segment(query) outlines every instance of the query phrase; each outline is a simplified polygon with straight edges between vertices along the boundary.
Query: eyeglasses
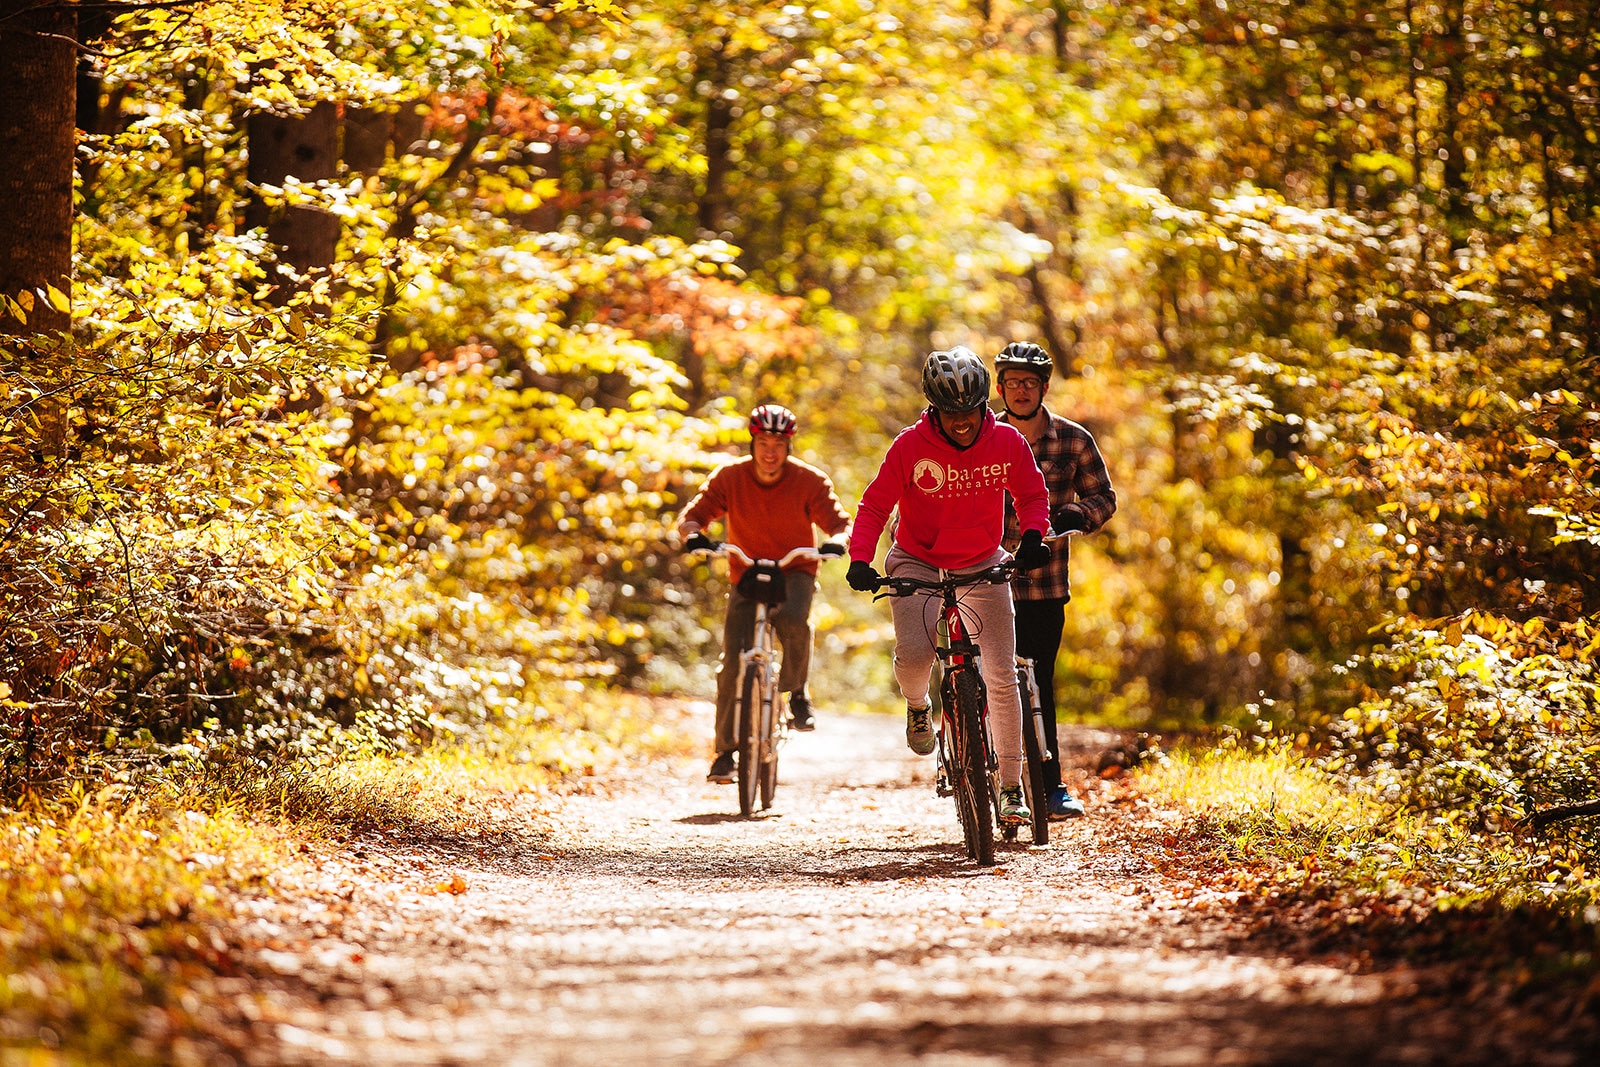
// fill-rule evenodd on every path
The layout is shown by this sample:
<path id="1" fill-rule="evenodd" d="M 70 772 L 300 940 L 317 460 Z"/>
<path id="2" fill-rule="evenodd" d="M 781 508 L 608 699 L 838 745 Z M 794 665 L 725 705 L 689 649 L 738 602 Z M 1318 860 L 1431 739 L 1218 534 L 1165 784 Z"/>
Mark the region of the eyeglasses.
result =
<path id="1" fill-rule="evenodd" d="M 1026 375 L 1021 378 L 1014 377 L 1000 380 L 1000 388 L 1004 390 L 1028 392 L 1037 391 L 1042 388 L 1043 383 L 1041 379 L 1033 375 Z"/>

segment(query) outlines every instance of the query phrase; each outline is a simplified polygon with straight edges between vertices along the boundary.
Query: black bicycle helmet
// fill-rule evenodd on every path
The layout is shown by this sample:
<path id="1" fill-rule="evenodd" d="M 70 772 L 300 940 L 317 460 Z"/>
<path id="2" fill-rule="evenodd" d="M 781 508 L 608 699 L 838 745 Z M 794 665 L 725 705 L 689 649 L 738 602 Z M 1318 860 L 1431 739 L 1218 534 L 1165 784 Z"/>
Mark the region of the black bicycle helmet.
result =
<path id="1" fill-rule="evenodd" d="M 797 424 L 796 417 L 792 411 L 778 404 L 763 404 L 752 411 L 749 420 L 749 429 L 752 436 L 761 433 L 769 433 L 789 437 L 795 436 Z"/>
<path id="2" fill-rule="evenodd" d="M 1038 345 L 1030 342 L 1014 342 L 1007 345 L 995 359 L 995 372 L 997 376 L 1001 374 L 1007 369 L 1030 370 L 1048 381 L 1053 369 L 1053 361 L 1047 352 Z"/>
<path id="3" fill-rule="evenodd" d="M 923 387 L 926 398 L 938 411 L 948 414 L 959 414 L 974 410 L 987 402 L 990 390 L 990 378 L 988 370 L 981 358 L 965 346 L 957 346 L 951 349 L 934 351 L 929 354 L 923 367 Z"/>

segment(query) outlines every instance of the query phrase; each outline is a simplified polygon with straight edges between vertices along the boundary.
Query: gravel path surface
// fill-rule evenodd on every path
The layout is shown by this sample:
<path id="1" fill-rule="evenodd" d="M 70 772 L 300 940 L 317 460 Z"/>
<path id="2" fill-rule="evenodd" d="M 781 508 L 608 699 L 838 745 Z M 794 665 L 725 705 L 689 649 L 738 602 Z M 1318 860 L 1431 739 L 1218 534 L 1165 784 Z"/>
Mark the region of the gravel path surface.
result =
<path id="1" fill-rule="evenodd" d="M 1099 788 L 1086 819 L 1054 825 L 1051 846 L 1000 845 L 998 866 L 981 870 L 964 858 L 952 801 L 933 796 L 931 759 L 910 755 L 895 717 L 823 715 L 816 733 L 796 737 L 784 751 L 778 802 L 766 816 L 740 820 L 733 787 L 707 785 L 701 762 L 656 763 L 609 774 L 577 794 L 549 798 L 551 836 L 445 843 L 371 842 L 320 858 L 318 882 L 258 905 L 249 925 L 251 971 L 236 990 L 257 1037 L 246 1059 L 255 1064 L 706 1064 L 758 1062 L 781 1065 L 1075 1063 L 1152 1064 L 1502 1063 L 1447 1010 L 1410 987 L 1406 973 L 1364 974 L 1340 961 L 1307 962 L 1242 954 L 1204 887 L 1157 869 L 1174 867 L 1124 828 L 1164 818 Z M 1111 735 L 1072 734 L 1083 760 Z M 707 709 L 694 707 L 692 730 L 703 727 Z"/>

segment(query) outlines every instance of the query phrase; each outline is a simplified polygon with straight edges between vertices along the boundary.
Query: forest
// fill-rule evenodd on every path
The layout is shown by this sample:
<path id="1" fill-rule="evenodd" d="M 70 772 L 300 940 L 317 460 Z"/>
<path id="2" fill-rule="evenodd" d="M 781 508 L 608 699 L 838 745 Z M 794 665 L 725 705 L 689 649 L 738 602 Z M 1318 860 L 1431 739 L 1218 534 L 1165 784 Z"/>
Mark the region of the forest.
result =
<path id="1" fill-rule="evenodd" d="M 800 414 L 796 454 L 830 472 L 852 509 L 892 436 L 924 406 L 916 373 L 930 348 L 1036 341 L 1056 357 L 1049 406 L 1094 431 L 1121 502 L 1112 524 L 1074 547 L 1074 594 L 1054 684 L 1066 716 L 1295 764 L 1409 828 L 1403 864 L 1365 838 L 1346 849 L 1375 885 L 1417 884 L 1457 901 L 1554 910 L 1594 949 L 1600 885 L 1588 868 L 1600 839 L 1581 805 L 1600 801 L 1600 14 L 1591 0 L 812 0 L 434 0 L 392 7 L 339 0 L 0 1 L 0 477 L 0 797 L 10 813 L 172 772 L 270 781 L 356 753 L 398 753 L 552 724 L 561 692 L 702 693 L 708 688 L 725 579 L 680 553 L 673 521 L 710 469 L 745 448 L 744 415 L 771 400 Z M 893 710 L 884 613 L 825 571 L 817 611 L 822 702 Z"/>

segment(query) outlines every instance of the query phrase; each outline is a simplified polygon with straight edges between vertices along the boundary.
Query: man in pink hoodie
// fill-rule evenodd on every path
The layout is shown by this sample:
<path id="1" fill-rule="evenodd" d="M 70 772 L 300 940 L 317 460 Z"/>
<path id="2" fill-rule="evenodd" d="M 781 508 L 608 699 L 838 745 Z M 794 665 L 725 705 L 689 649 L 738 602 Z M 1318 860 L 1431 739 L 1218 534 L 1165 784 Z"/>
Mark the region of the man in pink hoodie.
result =
<path id="1" fill-rule="evenodd" d="M 896 507 L 899 512 L 885 564 L 886 573 L 937 580 L 941 572 L 964 573 L 985 569 L 1009 559 L 1003 547 L 1006 493 L 1010 493 L 1023 531 L 1015 559 L 1024 572 L 1048 564 L 1051 551 L 1042 539 L 1049 528 L 1048 491 L 1025 438 L 1015 428 L 997 421 L 986 405 L 990 389 L 989 371 L 977 354 L 961 346 L 929 354 L 923 368 L 923 391 L 930 404 L 917 423 L 896 435 L 876 476 L 862 496 L 849 544 L 848 583 L 857 591 L 875 591 L 883 582 L 872 564 L 880 537 Z M 962 598 L 963 613 L 978 641 L 1001 786 L 1001 820 L 1024 824 L 1032 818 L 1019 786 L 1023 761 L 1020 701 L 1016 683 L 1013 609 L 1009 585 L 977 584 Z M 893 600 L 895 678 L 907 703 L 907 743 L 923 756 L 934 750 L 929 687 L 934 659 L 934 619 L 928 597 L 904 597 Z"/>

